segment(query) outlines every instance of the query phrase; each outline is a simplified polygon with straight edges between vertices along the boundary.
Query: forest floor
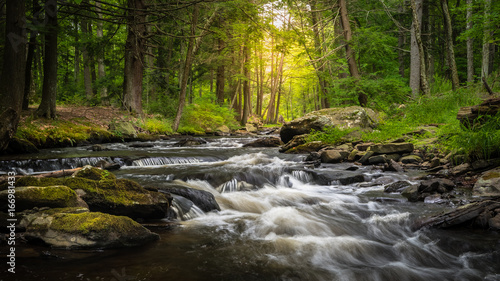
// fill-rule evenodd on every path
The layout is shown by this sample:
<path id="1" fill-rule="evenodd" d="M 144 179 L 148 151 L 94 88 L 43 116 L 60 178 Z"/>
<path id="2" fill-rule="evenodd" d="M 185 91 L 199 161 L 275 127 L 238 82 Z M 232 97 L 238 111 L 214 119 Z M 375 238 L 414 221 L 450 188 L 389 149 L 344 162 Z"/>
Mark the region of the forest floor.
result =
<path id="1" fill-rule="evenodd" d="M 102 129 L 107 130 L 110 123 L 118 121 L 137 121 L 137 118 L 131 116 L 127 111 L 111 106 L 88 106 L 66 105 L 58 105 L 56 108 L 56 120 L 59 121 L 80 124 L 83 122 L 92 124 Z M 31 106 L 29 110 L 23 111 L 20 123 L 21 126 L 27 122 L 31 122 L 37 108 L 36 106 Z M 44 119 L 37 119 L 37 122 L 42 125 L 50 126 L 54 120 Z"/>

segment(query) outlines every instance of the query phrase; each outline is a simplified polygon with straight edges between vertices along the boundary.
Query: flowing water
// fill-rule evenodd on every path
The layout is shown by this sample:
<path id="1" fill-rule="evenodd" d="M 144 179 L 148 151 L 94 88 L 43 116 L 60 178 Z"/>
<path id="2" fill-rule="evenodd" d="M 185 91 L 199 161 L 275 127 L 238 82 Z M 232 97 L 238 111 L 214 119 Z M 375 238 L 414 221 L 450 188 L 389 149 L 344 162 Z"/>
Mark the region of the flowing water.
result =
<path id="1" fill-rule="evenodd" d="M 416 218 L 448 209 L 449 205 L 409 203 L 398 194 L 384 194 L 383 185 L 400 180 L 413 181 L 415 174 L 402 174 L 382 172 L 371 167 L 361 167 L 355 171 L 350 171 L 351 164 L 323 165 L 316 169 L 302 163 L 304 156 L 278 154 L 277 149 L 241 148 L 252 139 L 238 138 L 216 138 L 199 147 L 173 147 L 174 141 L 158 141 L 148 148 L 132 148 L 125 144 L 113 144 L 103 145 L 110 151 L 94 152 L 81 148 L 48 150 L 37 155 L 37 159 L 19 159 L 0 162 L 2 170 L 15 169 L 19 172 L 34 173 L 95 163 L 102 159 L 122 164 L 122 168 L 116 172 L 117 177 L 133 179 L 146 186 L 167 186 L 174 183 L 212 192 L 221 208 L 220 212 L 204 213 L 193 205 L 176 227 L 157 226 L 151 229 L 162 236 L 160 241 L 136 248 L 95 251 L 67 251 L 37 246 L 18 249 L 17 272 L 14 279 L 3 274 L 1 280 L 270 280 L 500 280 L 500 235 L 496 232 L 464 230 L 411 230 L 412 223 Z M 175 209 L 180 209 L 185 199 L 175 197 Z"/>

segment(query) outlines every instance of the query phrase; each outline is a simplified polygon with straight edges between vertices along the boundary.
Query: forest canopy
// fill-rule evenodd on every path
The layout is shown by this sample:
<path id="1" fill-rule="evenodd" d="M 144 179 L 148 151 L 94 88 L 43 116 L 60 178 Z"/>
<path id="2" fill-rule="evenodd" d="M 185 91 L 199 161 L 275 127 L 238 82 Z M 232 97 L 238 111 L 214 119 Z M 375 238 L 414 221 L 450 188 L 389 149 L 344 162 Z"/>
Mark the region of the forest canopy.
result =
<path id="1" fill-rule="evenodd" d="M 56 118 L 55 104 L 111 105 L 123 108 L 136 115 L 158 114 L 172 121 L 173 130 L 177 131 L 184 117 L 204 108 L 218 115 L 233 116 L 243 126 L 250 118 L 259 118 L 270 124 L 292 119 L 322 108 L 353 105 L 367 106 L 386 112 L 409 101 L 478 83 L 492 84 L 498 73 L 499 51 L 500 2 L 491 0 L 441 1 L 415 0 L 225 0 L 186 0 L 180 1 L 138 0 L 45 0 L 1 0 L 0 5 L 0 64 L 2 68 L 0 87 L 2 103 L 0 113 L 10 110 L 17 113 L 31 105 L 37 106 L 37 116 Z M 17 127 L 18 118 L 13 118 L 11 128 Z"/>

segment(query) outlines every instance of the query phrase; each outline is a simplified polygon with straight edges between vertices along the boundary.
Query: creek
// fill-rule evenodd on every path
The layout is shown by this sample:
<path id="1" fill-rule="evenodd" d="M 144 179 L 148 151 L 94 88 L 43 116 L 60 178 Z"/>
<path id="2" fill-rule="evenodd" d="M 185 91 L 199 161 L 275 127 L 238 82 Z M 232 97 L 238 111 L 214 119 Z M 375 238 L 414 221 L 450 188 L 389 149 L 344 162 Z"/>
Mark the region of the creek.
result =
<path id="1" fill-rule="evenodd" d="M 108 151 L 89 151 L 87 147 L 53 149 L 45 150 L 36 155 L 0 159 L 0 170 L 16 169 L 20 172 L 36 173 L 93 164 L 102 159 L 122 164 L 122 168 L 114 173 L 120 178 L 134 179 L 144 186 L 159 187 L 174 183 L 211 192 L 222 209 L 218 212 L 202 213 L 195 205 L 181 215 L 183 220 L 173 227 L 169 223 L 159 224 L 150 229 L 162 236 L 159 241 L 136 248 L 103 250 L 96 251 L 51 249 L 44 246 L 19 246 L 15 280 L 362 280 L 500 280 L 500 236 L 497 232 L 470 230 L 411 230 L 412 223 L 419 217 L 447 210 L 453 206 L 445 204 L 410 203 L 399 194 L 388 194 L 383 192 L 384 185 L 401 180 L 415 181 L 418 171 L 403 173 L 385 172 L 366 165 L 354 171 L 350 163 L 322 165 L 317 168 L 307 166 L 303 162 L 305 156 L 280 154 L 277 148 L 242 148 L 243 144 L 250 142 L 252 138 L 213 138 L 203 145 L 192 147 L 174 147 L 175 140 L 151 141 L 152 147 L 134 148 L 128 143 L 103 144 Z M 3 274 L 1 280 L 11 277 Z"/>

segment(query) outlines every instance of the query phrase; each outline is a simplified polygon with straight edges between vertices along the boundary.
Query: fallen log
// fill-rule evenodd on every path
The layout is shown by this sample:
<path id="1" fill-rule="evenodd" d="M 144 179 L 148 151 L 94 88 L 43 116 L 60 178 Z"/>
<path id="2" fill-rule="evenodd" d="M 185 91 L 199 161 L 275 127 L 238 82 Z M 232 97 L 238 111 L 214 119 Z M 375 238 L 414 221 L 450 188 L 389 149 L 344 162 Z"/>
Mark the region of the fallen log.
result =
<path id="1" fill-rule="evenodd" d="M 449 228 L 457 226 L 462 226 L 485 225 L 477 221 L 477 220 L 486 215 L 494 218 L 500 209 L 500 198 L 495 199 L 492 199 L 480 201 L 468 204 L 446 213 L 417 221 L 413 226 L 415 230 L 423 228 Z"/>
<path id="2" fill-rule="evenodd" d="M 65 169 L 42 174 L 32 175 L 31 176 L 38 178 L 57 178 L 62 177 L 69 176 L 76 172 L 82 169 L 82 167 L 77 167 L 79 168 L 69 169 Z M 0 177 L 0 185 L 5 183 L 12 179 L 12 176 L 5 175 Z M 14 177 L 16 180 L 20 178 L 26 176 L 24 175 L 15 175 Z"/>

